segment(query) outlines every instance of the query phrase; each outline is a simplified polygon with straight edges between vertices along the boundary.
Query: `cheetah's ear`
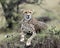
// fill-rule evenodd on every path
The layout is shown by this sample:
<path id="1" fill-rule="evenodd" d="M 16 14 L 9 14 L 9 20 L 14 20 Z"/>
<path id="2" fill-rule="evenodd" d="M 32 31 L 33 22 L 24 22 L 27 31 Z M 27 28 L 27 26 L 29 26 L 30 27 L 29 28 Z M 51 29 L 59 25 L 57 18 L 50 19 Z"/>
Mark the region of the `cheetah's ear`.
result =
<path id="1" fill-rule="evenodd" d="M 24 9 L 21 9 L 20 12 L 23 13 Z"/>
<path id="2" fill-rule="evenodd" d="M 34 9 L 30 11 L 32 11 L 32 14 L 36 14 L 35 13 Z"/>
<path id="3" fill-rule="evenodd" d="M 34 10 L 29 10 L 33 13 L 34 13 Z"/>
<path id="4" fill-rule="evenodd" d="M 20 12 L 24 14 L 26 11 L 27 10 L 21 9 Z"/>
<path id="5" fill-rule="evenodd" d="M 25 14 L 24 13 L 28 11 L 25 9 L 21 9 L 21 13 Z"/>

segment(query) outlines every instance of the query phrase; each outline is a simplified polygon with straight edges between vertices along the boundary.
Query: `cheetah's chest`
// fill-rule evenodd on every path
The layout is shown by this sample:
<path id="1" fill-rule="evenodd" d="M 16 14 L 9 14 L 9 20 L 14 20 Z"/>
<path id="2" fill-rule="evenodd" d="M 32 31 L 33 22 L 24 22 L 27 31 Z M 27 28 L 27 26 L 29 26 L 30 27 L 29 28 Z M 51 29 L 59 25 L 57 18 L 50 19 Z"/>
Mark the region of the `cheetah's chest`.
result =
<path id="1" fill-rule="evenodd" d="M 23 23 L 22 26 L 22 30 L 25 32 L 33 32 L 34 25 L 26 23 Z"/>

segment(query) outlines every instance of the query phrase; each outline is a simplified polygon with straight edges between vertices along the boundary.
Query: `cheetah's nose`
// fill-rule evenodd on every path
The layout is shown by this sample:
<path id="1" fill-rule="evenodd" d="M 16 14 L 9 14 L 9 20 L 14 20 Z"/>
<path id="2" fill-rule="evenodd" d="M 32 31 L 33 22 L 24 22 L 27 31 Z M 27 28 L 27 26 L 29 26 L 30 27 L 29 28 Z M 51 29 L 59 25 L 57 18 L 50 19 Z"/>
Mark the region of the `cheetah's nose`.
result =
<path id="1" fill-rule="evenodd" d="M 31 15 L 26 15 L 29 17 Z"/>

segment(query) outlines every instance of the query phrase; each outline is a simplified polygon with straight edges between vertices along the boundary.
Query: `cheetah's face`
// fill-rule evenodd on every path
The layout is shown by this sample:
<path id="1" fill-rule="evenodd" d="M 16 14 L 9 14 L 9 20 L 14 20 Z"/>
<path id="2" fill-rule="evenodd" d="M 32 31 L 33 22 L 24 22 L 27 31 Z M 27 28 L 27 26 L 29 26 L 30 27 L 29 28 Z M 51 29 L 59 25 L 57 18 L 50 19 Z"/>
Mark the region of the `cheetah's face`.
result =
<path id="1" fill-rule="evenodd" d="M 30 20 L 32 17 L 33 11 L 31 10 L 25 10 L 24 9 L 23 14 L 25 20 Z"/>

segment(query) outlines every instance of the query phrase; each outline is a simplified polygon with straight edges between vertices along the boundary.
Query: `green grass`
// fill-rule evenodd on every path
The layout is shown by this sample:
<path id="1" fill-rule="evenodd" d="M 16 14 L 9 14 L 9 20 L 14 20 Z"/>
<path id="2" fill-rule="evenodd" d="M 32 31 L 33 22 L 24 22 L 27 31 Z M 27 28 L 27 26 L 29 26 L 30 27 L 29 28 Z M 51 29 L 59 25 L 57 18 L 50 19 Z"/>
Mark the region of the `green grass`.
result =
<path id="1" fill-rule="evenodd" d="M 8 32 L 4 33 L 1 33 L 0 36 L 0 42 L 3 41 L 11 41 L 15 38 L 19 36 L 19 33 L 15 32 Z M 6 38 L 5 35 L 10 35 L 10 37 Z M 12 35 L 13 35 L 13 36 L 12 37 Z"/>

